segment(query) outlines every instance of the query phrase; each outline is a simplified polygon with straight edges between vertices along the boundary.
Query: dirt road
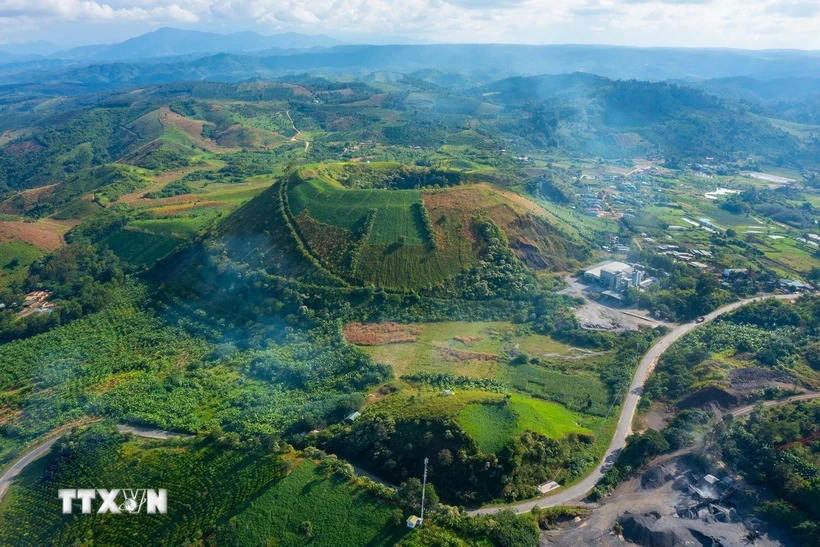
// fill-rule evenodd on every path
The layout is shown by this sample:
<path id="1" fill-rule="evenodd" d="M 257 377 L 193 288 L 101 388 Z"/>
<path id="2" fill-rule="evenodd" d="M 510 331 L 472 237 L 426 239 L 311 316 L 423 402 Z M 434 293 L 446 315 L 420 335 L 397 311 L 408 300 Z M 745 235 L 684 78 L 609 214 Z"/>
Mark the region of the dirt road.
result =
<path id="1" fill-rule="evenodd" d="M 616 431 L 603 459 L 593 471 L 578 483 L 547 497 L 509 505 L 481 508 L 467 512 L 472 515 L 489 514 L 505 509 L 512 509 L 519 513 L 529 512 L 536 505 L 543 508 L 566 504 L 582 499 L 598 482 L 607 470 L 612 466 L 625 445 L 627 436 L 631 435 L 631 426 L 644 383 L 660 356 L 677 340 L 702 324 L 709 322 L 721 315 L 735 310 L 747 304 L 769 298 L 794 299 L 794 295 L 779 295 L 777 296 L 761 296 L 747 299 L 727 305 L 705 316 L 704 323 L 690 322 L 677 327 L 653 345 L 641 361 L 635 373 L 628 393 L 623 403 Z"/>
<path id="2" fill-rule="evenodd" d="M 820 398 L 820 393 L 808 393 L 806 394 L 798 395 L 778 400 L 764 402 L 763 407 L 767 408 L 795 402 L 814 400 Z M 737 418 L 751 413 L 754 409 L 756 405 L 749 405 L 747 406 L 741 407 L 731 411 L 730 414 Z"/>

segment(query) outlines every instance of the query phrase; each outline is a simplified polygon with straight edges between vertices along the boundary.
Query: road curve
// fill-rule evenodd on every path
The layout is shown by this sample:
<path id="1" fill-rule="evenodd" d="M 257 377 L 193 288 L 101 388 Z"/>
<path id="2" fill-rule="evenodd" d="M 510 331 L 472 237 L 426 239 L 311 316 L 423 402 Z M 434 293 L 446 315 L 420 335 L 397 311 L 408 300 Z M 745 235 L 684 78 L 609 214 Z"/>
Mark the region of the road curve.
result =
<path id="1" fill-rule="evenodd" d="M 24 455 L 11 466 L 0 478 L 0 502 L 1 502 L 15 478 L 21 473 L 26 466 L 48 452 L 56 441 L 60 439 L 63 435 L 59 435 L 38 445 Z M 156 439 L 185 438 L 189 438 L 192 436 L 163 430 L 150 429 L 124 425 L 117 425 L 117 430 L 121 433 L 131 433 L 140 437 Z"/>
<path id="2" fill-rule="evenodd" d="M 26 466 L 49 451 L 53 445 L 60 437 L 58 436 L 47 441 L 37 446 L 22 457 L 9 468 L 0 478 L 0 502 L 1 502 L 13 481 L 22 471 Z"/>
<path id="3" fill-rule="evenodd" d="M 751 298 L 732 303 L 722 307 L 705 316 L 704 323 L 692 322 L 680 325 L 655 343 L 641 360 L 621 408 L 621 413 L 615 433 L 603 459 L 592 472 L 579 482 L 550 496 L 518 503 L 498 506 L 485 507 L 468 511 L 469 515 L 491 514 L 504 509 L 512 509 L 518 513 L 528 512 L 535 506 L 543 508 L 566 504 L 582 499 L 598 482 L 612 465 L 625 445 L 627 436 L 631 433 L 631 426 L 643 388 L 649 373 L 661 355 L 677 340 L 699 326 L 716 318 L 721 315 L 735 310 L 750 303 L 771 298 L 794 300 L 795 295 L 765 295 Z"/>

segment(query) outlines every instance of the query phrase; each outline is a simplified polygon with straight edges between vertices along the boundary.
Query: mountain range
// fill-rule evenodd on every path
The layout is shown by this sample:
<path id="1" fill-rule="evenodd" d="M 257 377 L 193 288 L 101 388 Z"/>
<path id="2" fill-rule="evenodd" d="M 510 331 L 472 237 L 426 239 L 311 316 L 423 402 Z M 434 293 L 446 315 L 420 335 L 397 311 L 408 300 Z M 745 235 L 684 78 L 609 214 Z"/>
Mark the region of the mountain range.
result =
<path id="1" fill-rule="evenodd" d="M 81 61 L 118 61 L 228 52 L 254 52 L 268 50 L 278 50 L 324 48 L 342 44 L 342 42 L 324 35 L 309 35 L 290 32 L 281 34 L 264 35 L 253 32 L 241 32 L 226 34 L 169 28 L 160 29 L 115 44 L 82 46 L 66 50 L 62 50 L 57 46 L 48 42 L 37 42 L 26 44 L 10 44 L 0 45 L 0 55 L 5 54 L 8 60 L 23 60 L 46 56 L 51 58 Z"/>
<path id="2" fill-rule="evenodd" d="M 696 83 L 711 79 L 748 78 L 765 81 L 787 78 L 811 78 L 820 73 L 820 52 L 785 50 L 754 51 L 721 49 L 672 48 L 644 48 L 592 45 L 439 44 L 435 45 L 346 45 L 328 36 L 290 33 L 266 36 L 250 32 L 222 34 L 164 28 L 117 44 L 81 47 L 52 53 L 47 56 L 32 54 L 48 52 L 53 45 L 39 43 L 28 46 L 0 46 L 0 84 L 41 83 L 82 85 L 88 88 L 115 88 L 183 80 L 240 81 L 253 78 L 273 78 L 288 74 L 305 72 L 328 76 L 351 74 L 361 76 L 375 71 L 410 72 L 422 69 L 457 72 L 478 83 L 489 83 L 505 77 L 584 72 L 609 78 Z"/>

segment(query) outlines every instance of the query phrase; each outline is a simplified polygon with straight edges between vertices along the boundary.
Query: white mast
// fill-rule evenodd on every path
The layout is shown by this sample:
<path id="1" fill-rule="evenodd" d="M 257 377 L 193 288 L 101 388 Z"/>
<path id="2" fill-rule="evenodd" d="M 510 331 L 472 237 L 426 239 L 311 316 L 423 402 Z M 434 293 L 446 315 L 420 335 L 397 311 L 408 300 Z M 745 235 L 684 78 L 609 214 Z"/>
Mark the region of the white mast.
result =
<path id="1" fill-rule="evenodd" d="M 424 462 L 423 487 L 422 491 L 421 510 L 421 515 L 420 517 L 421 523 L 423 526 L 424 514 L 424 505 L 426 485 L 427 471 L 427 466 L 429 459 L 425 457 Z"/>

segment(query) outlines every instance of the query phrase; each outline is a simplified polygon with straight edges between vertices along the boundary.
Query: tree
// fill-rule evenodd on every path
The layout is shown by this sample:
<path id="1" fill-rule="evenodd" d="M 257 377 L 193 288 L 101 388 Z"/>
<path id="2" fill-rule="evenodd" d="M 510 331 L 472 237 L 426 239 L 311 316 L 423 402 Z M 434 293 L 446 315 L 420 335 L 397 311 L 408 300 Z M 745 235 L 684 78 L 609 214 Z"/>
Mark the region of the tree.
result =
<path id="1" fill-rule="evenodd" d="M 398 526 L 402 524 L 403 518 L 403 513 L 401 509 L 395 509 L 391 514 L 391 520 L 394 525 L 394 526 Z"/>
<path id="2" fill-rule="evenodd" d="M 404 505 L 414 510 L 420 511 L 421 507 L 422 493 L 422 481 L 414 477 L 401 484 L 398 490 L 398 500 Z M 428 483 L 426 487 L 425 496 L 425 511 L 435 511 L 439 502 L 439 498 L 432 484 Z"/>
<path id="3" fill-rule="evenodd" d="M 313 537 L 313 527 L 312 522 L 308 520 L 300 523 L 299 530 L 305 537 L 305 538 L 309 539 Z"/>

